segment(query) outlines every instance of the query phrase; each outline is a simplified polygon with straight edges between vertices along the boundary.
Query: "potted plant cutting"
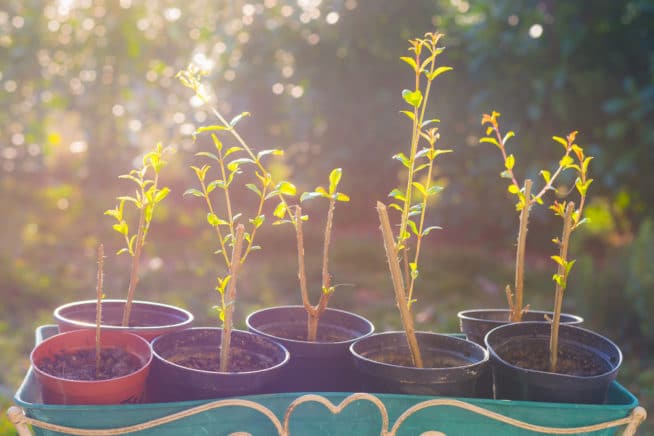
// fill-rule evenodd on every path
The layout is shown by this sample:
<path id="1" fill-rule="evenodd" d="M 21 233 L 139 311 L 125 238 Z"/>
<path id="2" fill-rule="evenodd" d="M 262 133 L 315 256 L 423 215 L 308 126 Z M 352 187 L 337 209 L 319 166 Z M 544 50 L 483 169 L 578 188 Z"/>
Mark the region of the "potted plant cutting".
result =
<path id="1" fill-rule="evenodd" d="M 118 196 L 118 206 L 105 212 L 114 219 L 113 229 L 123 237 L 125 245 L 117 254 L 127 254 L 132 258 L 127 296 L 125 300 L 114 299 L 102 301 L 104 315 L 103 322 L 103 329 L 112 330 L 125 330 L 133 332 L 149 340 L 165 332 L 183 329 L 189 326 L 193 320 L 193 315 L 184 309 L 159 303 L 134 300 L 135 291 L 139 280 L 139 269 L 142 253 L 150 228 L 156 206 L 168 196 L 170 188 L 159 186 L 159 172 L 167 163 L 164 158 L 168 150 L 158 143 L 154 149 L 144 155 L 141 167 L 118 177 L 133 182 L 136 186 L 135 196 Z M 93 328 L 96 308 L 94 299 L 70 303 L 59 307 L 54 312 L 54 316 L 61 331 Z M 130 226 L 126 205 L 131 205 L 136 209 L 138 217 L 136 228 Z"/>
<path id="2" fill-rule="evenodd" d="M 104 249 L 100 244 L 98 251 L 98 267 L 96 293 L 96 322 L 95 330 L 83 329 L 67 331 L 56 335 L 38 344 L 32 352 L 30 358 L 35 375 L 42 389 L 44 404 L 109 404 L 136 403 L 142 399 L 152 358 L 151 348 L 147 340 L 135 334 L 125 331 L 112 331 L 101 329 Z"/>
<path id="3" fill-rule="evenodd" d="M 215 108 L 210 106 L 220 124 L 199 128 L 196 134 L 209 133 L 215 148 L 211 151 L 200 151 L 196 156 L 216 166 L 218 176 L 213 179 L 210 175 L 211 165 L 192 166 L 200 187 L 187 189 L 185 195 L 202 199 L 207 209 L 207 222 L 215 233 L 219 248 L 216 253 L 224 265 L 225 274 L 218 276 L 216 290 L 219 296 L 219 304 L 214 306 L 223 328 L 195 328 L 163 335 L 152 342 L 155 359 L 152 371 L 153 394 L 156 401 L 174 401 L 213 398 L 266 392 L 288 360 L 288 351 L 282 346 L 264 337 L 247 332 L 233 329 L 233 314 L 236 301 L 239 272 L 251 252 L 260 248 L 255 243 L 255 235 L 266 219 L 263 210 L 266 200 L 279 194 L 280 204 L 275 213 L 283 219 L 287 213 L 287 204 L 282 193 L 295 188 L 284 180 L 275 187 L 270 174 L 263 165 L 262 160 L 266 155 L 281 154 L 281 150 L 264 150 L 255 154 L 234 128 L 249 113 L 242 113 L 228 122 Z M 244 177 L 245 168 L 251 168 L 257 182 L 245 185 L 257 196 L 256 212 L 248 219 L 249 230 L 245 232 L 244 215 L 233 208 L 232 192 L 237 177 Z M 209 106 L 209 99 L 201 82 L 203 72 L 192 66 L 177 75 L 182 84 L 190 88 Z M 238 145 L 227 148 L 218 136 L 221 132 L 230 134 Z"/>
<path id="4" fill-rule="evenodd" d="M 477 379 L 488 361 L 488 352 L 478 344 L 447 335 L 415 331 L 412 312 L 416 299 L 414 293 L 416 281 L 419 276 L 419 259 L 423 239 L 432 231 L 440 227 L 426 225 L 426 212 L 429 200 L 442 189 L 433 182 L 435 158 L 452 150 L 436 148 L 439 137 L 438 128 L 433 126 L 439 120 L 426 118 L 425 114 L 433 79 L 453 68 L 437 65 L 437 59 L 444 49 L 438 46 L 443 35 L 439 33 L 427 33 L 424 38 L 410 40 L 409 50 L 414 56 L 400 58 L 411 67 L 415 75 L 415 89 L 402 91 L 403 100 L 412 108 L 401 112 L 411 121 L 412 127 L 409 154 L 399 153 L 393 157 L 407 167 L 407 181 L 403 189 L 395 189 L 388 195 L 394 199 L 389 207 L 400 211 L 399 232 L 394 237 L 385 203 L 377 202 L 385 250 L 397 303 L 404 331 L 375 334 L 354 343 L 350 348 L 361 376 L 363 389 L 370 392 L 389 392 L 415 394 L 460 396 L 474 396 Z"/>
<path id="5" fill-rule="evenodd" d="M 563 167 L 573 169 L 577 174 L 574 185 L 579 197 L 578 208 L 573 201 L 554 202 L 550 209 L 563 220 L 562 235 L 552 240 L 558 246 L 558 254 L 551 256 L 558 268 L 553 277 L 555 288 L 553 316 L 547 318 L 547 322 L 528 322 L 496 327 L 487 334 L 485 340 L 491 354 L 497 397 L 521 400 L 582 403 L 605 403 L 609 383 L 614 380 L 622 360 L 621 351 L 613 342 L 594 332 L 574 326 L 561 325 L 561 310 L 569 276 L 575 261 L 570 259 L 568 251 L 571 234 L 584 223 L 583 212 L 588 189 L 594 179 L 588 178 L 588 169 L 592 156 L 586 156 L 582 148 L 575 143 L 577 132 L 573 131 L 568 135 L 562 145 L 572 150 L 573 156 L 561 162 Z"/>
<path id="6" fill-rule="evenodd" d="M 480 139 L 480 143 L 489 143 L 496 146 L 501 153 L 504 163 L 504 169 L 499 176 L 509 180 L 508 192 L 517 198 L 515 208 L 519 215 L 519 227 L 516 246 L 514 288 L 506 284 L 505 291 L 508 303 L 508 309 L 475 309 L 458 312 L 461 330 L 471 340 L 482 345 L 486 333 L 495 327 L 511 322 L 530 321 L 543 321 L 546 316 L 552 316 L 551 312 L 531 310 L 529 304 L 524 304 L 524 284 L 525 254 L 529 220 L 531 209 L 534 205 L 542 205 L 546 194 L 551 191 L 555 191 L 554 183 L 565 170 L 569 168 L 573 144 L 565 139 L 557 136 L 552 137 L 554 141 L 562 145 L 564 149 L 563 154 L 554 172 L 542 169 L 539 173 L 543 179 L 543 187 L 535 192 L 532 180 L 528 179 L 521 183 L 517 180 L 514 170 L 516 162 L 514 155 L 507 152 L 506 145 L 509 139 L 516 135 L 512 130 L 502 135 L 498 120 L 501 114 L 493 110 L 490 115 L 485 113 L 482 117 L 482 125 L 487 125 L 486 135 Z M 575 315 L 561 314 L 561 322 L 568 324 L 579 324 L 583 322 L 582 318 Z"/>
<path id="7" fill-rule="evenodd" d="M 355 341 L 373 333 L 374 327 L 371 322 L 360 316 L 349 312 L 328 308 L 328 303 L 335 290 L 329 270 L 329 250 L 331 241 L 333 217 L 336 203 L 350 201 L 346 194 L 336 191 L 342 176 L 342 169 L 336 168 L 330 172 L 328 189 L 318 186 L 314 191 L 303 193 L 300 198 L 301 202 L 316 198 L 324 198 L 328 200 L 328 208 L 323 240 L 322 279 L 320 296 L 317 304 L 311 305 L 305 269 L 303 225 L 304 217 L 300 206 L 295 206 L 290 221 L 295 228 L 297 244 L 299 282 L 303 306 L 283 306 L 262 309 L 249 315 L 246 321 L 249 330 L 274 340 L 284 345 L 291 354 L 290 362 L 285 370 L 286 376 L 278 381 L 276 390 L 290 392 L 317 391 L 323 392 L 334 391 L 350 392 L 359 386 L 349 353 L 349 346 Z"/>

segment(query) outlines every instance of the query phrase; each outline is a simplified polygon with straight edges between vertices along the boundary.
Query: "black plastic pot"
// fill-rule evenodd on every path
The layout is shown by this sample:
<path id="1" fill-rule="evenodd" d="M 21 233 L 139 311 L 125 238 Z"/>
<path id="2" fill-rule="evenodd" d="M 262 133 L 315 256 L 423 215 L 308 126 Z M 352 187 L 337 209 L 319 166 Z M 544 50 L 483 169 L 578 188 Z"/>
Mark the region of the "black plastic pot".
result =
<path id="1" fill-rule="evenodd" d="M 610 340 L 592 331 L 569 325 L 561 325 L 559 333 L 559 359 L 565 358 L 580 362 L 581 369 L 577 371 L 577 375 L 556 373 L 516 366 L 511 355 L 517 352 L 524 356 L 544 356 L 543 366 L 547 364 L 551 326 L 548 322 L 521 322 L 498 327 L 489 332 L 485 339 L 491 358 L 496 398 L 502 399 L 572 403 L 605 403 L 609 384 L 614 380 L 622 361 L 622 354 L 619 348 Z M 583 369 L 589 367 L 596 369 L 592 373 Z M 589 373 L 580 375 L 581 371 Z"/>
<path id="2" fill-rule="evenodd" d="M 501 325 L 509 324 L 509 317 L 510 311 L 507 309 L 478 309 L 476 310 L 466 310 L 458 313 L 460 324 L 460 331 L 466 335 L 467 339 L 484 346 L 484 338 L 489 331 Z M 545 315 L 552 316 L 552 312 L 542 311 L 530 310 L 523 315 L 523 321 L 545 321 Z M 583 318 L 575 315 L 567 314 L 561 314 L 561 324 L 576 325 L 583 323 Z"/>
<path id="3" fill-rule="evenodd" d="M 349 351 L 350 344 L 373 333 L 374 327 L 370 321 L 358 315 L 348 312 L 329 308 L 322 314 L 318 327 L 318 342 L 306 342 L 307 328 L 307 314 L 303 306 L 283 306 L 263 309 L 249 315 L 245 321 L 250 331 L 280 343 L 289 350 L 290 360 L 274 389 L 278 392 L 355 392 L 358 385 L 357 375 Z"/>
<path id="4" fill-rule="evenodd" d="M 475 343 L 451 336 L 425 332 L 416 333 L 425 368 L 412 367 L 407 364 L 398 364 L 397 360 L 410 361 L 410 353 L 404 332 L 385 332 L 364 338 L 354 343 L 350 349 L 360 376 L 361 390 L 365 392 L 464 397 L 476 397 L 476 386 L 478 378 L 487 364 L 489 357 L 487 350 Z"/>
<path id="5" fill-rule="evenodd" d="M 173 362 L 177 356 L 189 356 L 205 353 L 218 352 L 220 348 L 222 329 L 216 328 L 192 328 L 186 330 L 169 333 L 158 337 L 152 343 L 154 359 L 148 383 L 148 395 L 151 402 L 165 402 L 219 398 L 233 396 L 269 393 L 273 391 L 269 389 L 289 360 L 289 353 L 283 346 L 268 339 L 245 331 L 233 330 L 231 341 L 232 350 L 245 355 L 247 359 L 260 362 L 266 368 L 249 370 L 244 369 L 240 372 L 222 372 L 189 368 Z"/>
<path id="6" fill-rule="evenodd" d="M 121 326 L 125 300 L 117 299 L 102 300 L 102 329 L 113 331 L 128 331 L 149 340 L 168 332 L 181 330 L 189 327 L 194 318 L 191 313 L 178 307 L 152 302 L 134 300 L 132 306 L 130 326 L 126 327 Z M 96 300 L 88 300 L 74 302 L 60 306 L 54 312 L 54 317 L 59 327 L 60 332 L 82 329 L 95 329 L 96 305 Z"/>

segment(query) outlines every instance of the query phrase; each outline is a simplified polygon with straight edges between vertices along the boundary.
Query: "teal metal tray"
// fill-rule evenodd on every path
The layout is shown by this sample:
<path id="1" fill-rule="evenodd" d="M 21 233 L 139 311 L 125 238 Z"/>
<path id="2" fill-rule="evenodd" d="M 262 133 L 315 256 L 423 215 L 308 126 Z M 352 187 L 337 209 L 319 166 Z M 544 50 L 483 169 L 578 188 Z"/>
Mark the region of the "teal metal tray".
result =
<path id="1" fill-rule="evenodd" d="M 40 388 L 30 369 L 15 396 L 15 402 L 19 407 L 9 411 L 10 417 L 19 428 L 31 423 L 36 435 L 82 434 L 193 435 L 227 435 L 239 432 L 255 435 L 413 435 L 430 434 L 467 435 L 496 434 L 509 435 L 570 434 L 599 435 L 632 434 L 645 415 L 636 398 L 618 383 L 610 385 L 607 404 L 599 405 L 527 402 L 468 398 L 464 399 L 386 394 L 344 393 L 292 393 L 249 396 L 213 401 L 196 401 L 106 406 L 67 406 L 42 404 Z M 56 332 L 56 327 L 46 326 L 37 329 L 37 342 Z"/>

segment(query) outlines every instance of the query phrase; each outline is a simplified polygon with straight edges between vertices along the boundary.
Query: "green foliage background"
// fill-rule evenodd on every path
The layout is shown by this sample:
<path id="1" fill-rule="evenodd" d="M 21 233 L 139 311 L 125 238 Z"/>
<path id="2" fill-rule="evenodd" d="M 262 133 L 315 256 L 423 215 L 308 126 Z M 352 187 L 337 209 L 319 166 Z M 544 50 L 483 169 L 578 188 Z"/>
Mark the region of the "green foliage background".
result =
<path id="1" fill-rule="evenodd" d="M 216 323 L 206 308 L 212 306 L 215 260 L 208 257 L 212 242 L 199 205 L 180 196 L 194 177 L 187 167 L 200 144 L 193 145 L 190 133 L 211 118 L 173 77 L 191 61 L 210 67 L 216 103 L 229 116 L 248 110 L 254 115 L 238 126 L 250 144 L 287 151 L 275 167 L 279 177 L 291 177 L 303 191 L 314 187 L 333 167 L 343 167 L 343 189 L 353 200 L 337 213 L 332 264 L 335 282 L 352 285 L 338 288 L 332 305 L 359 311 L 373 320 L 379 329 L 399 327 L 373 206 L 397 183 L 398 166 L 389 157 L 405 147 L 410 127 L 398 113 L 410 73 L 398 58 L 406 53 L 406 40 L 434 29 L 446 33 L 444 62 L 456 69 L 436 81 L 431 112 L 441 120 L 442 147 L 455 149 L 439 167 L 441 183 L 447 186 L 430 219 L 446 229 L 430 238 L 417 310 L 419 329 L 456 331 L 456 311 L 475 306 L 504 306 L 503 287 L 512 280 L 512 256 L 518 221 L 499 175 L 501 161 L 493 147 L 479 143 L 481 113 L 495 109 L 502 113 L 503 126 L 518 133 L 511 146 L 519 168 L 532 178 L 559 154 L 550 137 L 579 129 L 578 140 L 593 157 L 589 215 L 592 221 L 570 253 L 579 260 L 572 274 L 565 310 L 585 316 L 588 326 L 607 334 L 623 346 L 627 362 L 620 378 L 652 408 L 653 377 L 652 278 L 654 188 L 654 2 L 647 0 L 523 0 L 296 0 L 173 1 L 169 0 L 3 0 L 0 7 L 0 202 L 3 206 L 0 233 L 0 384 L 14 390 L 26 368 L 34 327 L 51 322 L 50 310 L 66 301 L 92 297 L 95 247 L 100 240 L 113 252 L 121 245 L 103 211 L 113 206 L 113 198 L 129 186 L 116 178 L 158 140 L 178 150 L 161 178 L 174 189 L 153 226 L 138 296 L 192 308 L 201 323 Z M 287 228 L 268 232 L 243 282 L 236 319 L 258 306 L 298 302 L 293 234 Z M 546 211 L 536 210 L 530 228 L 526 290 L 531 307 L 550 308 L 553 299 L 551 241 L 558 224 Z M 107 261 L 107 295 L 121 299 L 128 285 L 128 259 L 111 256 Z M 311 280 L 319 284 L 320 226 L 306 228 Z"/>

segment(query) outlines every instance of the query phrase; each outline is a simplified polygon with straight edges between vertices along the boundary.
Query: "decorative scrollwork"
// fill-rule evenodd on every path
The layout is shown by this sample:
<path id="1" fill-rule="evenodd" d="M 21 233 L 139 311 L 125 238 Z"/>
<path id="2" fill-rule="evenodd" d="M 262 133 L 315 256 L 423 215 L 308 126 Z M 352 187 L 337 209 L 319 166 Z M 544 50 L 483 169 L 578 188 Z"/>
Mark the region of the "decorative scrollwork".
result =
<path id="1" fill-rule="evenodd" d="M 380 436 L 394 436 L 410 416 L 427 408 L 447 406 L 463 409 L 490 419 L 529 431 L 558 435 L 587 433 L 626 425 L 623 436 L 632 436 L 647 416 L 645 409 L 637 406 L 629 416 L 617 420 L 573 428 L 558 428 L 535 425 L 506 416 L 463 401 L 445 398 L 437 398 L 418 403 L 410 407 L 401 414 L 389 430 L 389 413 L 381 399 L 374 395 L 366 393 L 353 393 L 336 405 L 326 398 L 315 394 L 308 394 L 298 397 L 288 406 L 282 422 L 270 409 L 256 402 L 243 399 L 223 399 L 204 404 L 176 413 L 138 424 L 118 428 L 96 429 L 73 428 L 45 422 L 28 417 L 21 408 L 13 406 L 7 411 L 7 415 L 16 428 L 20 436 L 31 435 L 28 425 L 52 431 L 81 436 L 102 436 L 119 435 L 153 428 L 185 418 L 219 408 L 237 406 L 257 411 L 269 419 L 279 436 L 290 436 L 290 428 L 291 418 L 300 404 L 317 403 L 323 405 L 332 415 L 337 415 L 350 405 L 360 401 L 372 403 L 377 407 L 381 415 Z M 424 436 L 445 435 L 436 429 L 421 433 Z M 243 436 L 250 434 L 246 432 L 236 432 L 233 436 Z"/>

